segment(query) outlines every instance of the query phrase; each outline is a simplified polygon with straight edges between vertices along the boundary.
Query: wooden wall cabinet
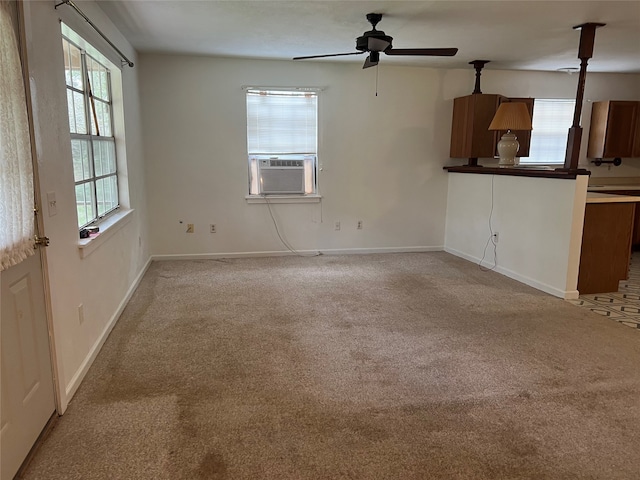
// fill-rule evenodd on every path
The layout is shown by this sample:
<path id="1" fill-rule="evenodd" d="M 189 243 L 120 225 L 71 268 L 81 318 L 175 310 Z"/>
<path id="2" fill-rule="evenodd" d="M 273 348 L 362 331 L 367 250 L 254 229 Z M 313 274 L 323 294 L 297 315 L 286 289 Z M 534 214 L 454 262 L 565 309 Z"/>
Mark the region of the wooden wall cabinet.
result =
<path id="1" fill-rule="evenodd" d="M 497 155 L 497 144 L 504 132 L 489 131 L 488 128 L 500 104 L 504 102 L 515 101 L 524 102 L 527 106 L 532 117 L 534 98 L 510 98 L 496 94 L 472 94 L 454 99 L 450 150 L 450 158 L 470 158 L 470 165 L 476 164 L 478 158 L 492 158 Z M 529 156 L 530 136 L 530 131 L 514 131 L 520 144 L 518 157 Z"/>
<path id="2" fill-rule="evenodd" d="M 491 94 L 473 94 L 454 99 L 450 152 L 450 158 L 492 158 L 496 147 L 495 132 L 487 130 L 497 109 L 502 96 Z"/>
<path id="3" fill-rule="evenodd" d="M 587 157 L 599 159 L 608 158 L 627 158 L 640 157 L 640 101 L 601 101 L 593 103 L 587 153 Z"/>
<path id="4" fill-rule="evenodd" d="M 640 158 L 640 102 L 635 102 L 638 104 L 636 118 L 636 126 L 634 134 L 634 143 L 632 151 L 632 158 Z"/>

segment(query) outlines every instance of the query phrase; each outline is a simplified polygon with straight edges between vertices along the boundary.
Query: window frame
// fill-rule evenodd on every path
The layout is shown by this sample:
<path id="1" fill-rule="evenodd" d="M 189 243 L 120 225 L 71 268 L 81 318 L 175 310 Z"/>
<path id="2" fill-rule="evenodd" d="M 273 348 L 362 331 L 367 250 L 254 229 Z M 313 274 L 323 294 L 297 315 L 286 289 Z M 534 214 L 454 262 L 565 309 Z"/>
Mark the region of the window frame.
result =
<path id="1" fill-rule="evenodd" d="M 249 193 L 244 197 L 248 200 L 252 199 L 277 198 L 288 204 L 289 200 L 319 199 L 319 163 L 318 159 L 319 139 L 320 93 L 322 88 L 312 87 L 282 87 L 244 86 L 247 129 L 247 140 L 246 144 L 248 176 L 247 188 Z M 249 96 L 258 92 L 263 92 L 268 95 L 269 91 L 283 95 L 289 93 L 298 96 L 311 95 L 315 97 L 315 108 L 314 113 L 315 119 L 314 145 L 313 152 L 293 152 L 289 151 L 277 152 L 252 151 L 249 149 L 251 141 L 249 131 L 250 125 Z M 295 157 L 304 160 L 304 193 L 263 193 L 259 180 L 254 176 L 259 175 L 259 159 L 271 158 L 290 159 Z"/>
<path id="2" fill-rule="evenodd" d="M 79 230 L 98 223 L 118 211 L 121 207 L 121 191 L 119 177 L 120 171 L 118 163 L 118 157 L 116 139 L 116 124 L 114 116 L 114 105 L 112 68 L 107 63 L 113 65 L 107 58 L 103 56 L 86 40 L 63 23 L 62 41 L 63 49 L 68 48 L 67 43 L 79 50 L 82 81 L 82 89 L 68 84 L 65 71 L 65 91 L 67 95 L 67 113 L 68 117 L 72 107 L 68 101 L 68 92 L 73 92 L 82 96 L 84 104 L 84 119 L 86 133 L 78 133 L 69 125 L 70 138 L 73 146 L 73 140 L 80 140 L 86 143 L 90 174 L 85 178 L 76 180 L 74 171 L 74 194 L 76 198 L 76 212 L 78 213 L 78 204 L 77 187 L 86 185 L 90 185 L 91 193 L 90 199 L 93 216 L 89 221 L 80 224 L 80 215 L 78 214 L 78 226 Z M 96 164 L 95 147 L 98 142 L 106 142 L 112 145 L 113 157 L 113 171 L 105 174 L 96 175 Z M 107 80 L 106 84 L 108 100 L 94 94 L 87 63 L 87 57 L 106 71 Z M 98 193 L 98 181 L 114 177 L 115 181 L 111 185 L 115 187 L 116 205 L 100 213 Z M 100 102 L 108 107 L 108 122 L 111 135 L 96 135 L 100 131 L 96 125 L 98 112 L 94 102 Z M 87 47 L 81 45 L 64 32 L 66 28 L 97 53 L 89 52 Z M 88 201 L 84 200 L 82 204 L 87 205 Z M 99 56 L 104 58 L 95 58 Z"/>

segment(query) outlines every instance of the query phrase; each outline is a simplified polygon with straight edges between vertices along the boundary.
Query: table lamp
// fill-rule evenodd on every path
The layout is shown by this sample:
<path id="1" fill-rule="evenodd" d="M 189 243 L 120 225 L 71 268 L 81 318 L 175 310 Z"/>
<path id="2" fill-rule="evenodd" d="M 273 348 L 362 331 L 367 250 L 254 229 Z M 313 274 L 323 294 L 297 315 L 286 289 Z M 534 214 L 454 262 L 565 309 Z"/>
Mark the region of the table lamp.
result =
<path id="1" fill-rule="evenodd" d="M 506 133 L 502 135 L 501 139 L 498 143 L 497 147 L 500 159 L 498 167 L 508 167 L 516 165 L 515 158 L 519 148 L 519 143 L 515 134 L 510 131 L 515 130 L 532 130 L 532 126 L 531 117 L 525 103 L 519 102 L 508 102 L 501 103 L 488 129 L 489 130 L 506 130 Z"/>

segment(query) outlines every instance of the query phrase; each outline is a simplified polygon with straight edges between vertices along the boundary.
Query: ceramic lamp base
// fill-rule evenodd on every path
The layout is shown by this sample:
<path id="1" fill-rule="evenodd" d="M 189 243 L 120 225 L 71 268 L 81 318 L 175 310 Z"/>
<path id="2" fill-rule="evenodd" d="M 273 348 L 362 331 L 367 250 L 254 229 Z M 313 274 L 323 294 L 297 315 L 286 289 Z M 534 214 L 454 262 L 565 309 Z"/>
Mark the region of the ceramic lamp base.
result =
<path id="1" fill-rule="evenodd" d="M 514 134 L 509 131 L 503 135 L 498 143 L 497 147 L 500 160 L 498 166 L 501 167 L 511 167 L 517 165 L 516 159 L 516 155 L 519 149 L 519 143 L 515 134 Z"/>

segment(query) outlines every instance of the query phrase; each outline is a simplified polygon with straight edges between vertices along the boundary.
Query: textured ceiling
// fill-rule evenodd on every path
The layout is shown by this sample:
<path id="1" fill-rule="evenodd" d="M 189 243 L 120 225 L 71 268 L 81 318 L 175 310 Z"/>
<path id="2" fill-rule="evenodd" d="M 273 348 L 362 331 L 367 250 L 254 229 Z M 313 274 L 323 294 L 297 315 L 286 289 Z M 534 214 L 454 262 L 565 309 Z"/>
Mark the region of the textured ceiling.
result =
<path id="1" fill-rule="evenodd" d="M 249 58 L 290 59 L 295 56 L 355 52 L 355 38 L 371 28 L 364 15 L 371 12 L 385 14 L 378 28 L 394 38 L 393 47 L 401 48 L 458 47 L 458 56 L 450 58 L 382 56 L 381 63 L 448 68 L 470 68 L 468 62 L 475 59 L 492 60 L 486 68 L 551 71 L 580 65 L 577 56 L 580 33 L 571 27 L 588 21 L 608 24 L 597 30 L 593 57 L 589 62 L 589 72 L 640 72 L 640 1 L 314 1 L 264 1 L 110 0 L 97 2 L 138 51 L 180 53 Z M 363 55 L 306 61 L 364 62 Z"/>

